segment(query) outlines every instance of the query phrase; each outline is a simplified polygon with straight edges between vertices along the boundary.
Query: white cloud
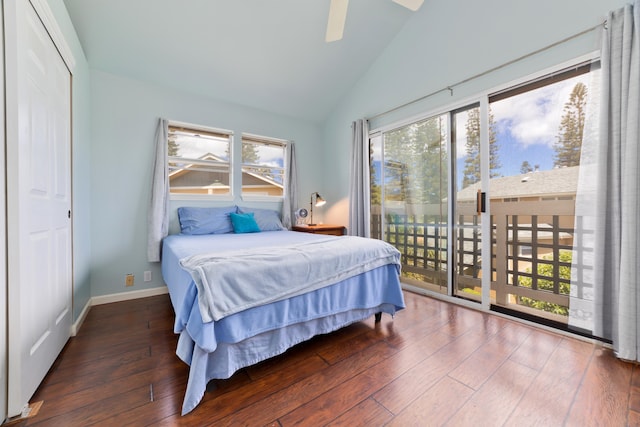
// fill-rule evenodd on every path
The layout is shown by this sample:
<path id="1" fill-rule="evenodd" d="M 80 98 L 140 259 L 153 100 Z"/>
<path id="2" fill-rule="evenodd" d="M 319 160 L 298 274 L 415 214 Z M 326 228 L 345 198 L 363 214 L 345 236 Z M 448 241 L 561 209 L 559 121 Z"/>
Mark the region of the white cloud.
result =
<path id="1" fill-rule="evenodd" d="M 285 151 L 282 147 L 278 146 L 264 145 L 257 146 L 257 151 L 259 158 L 259 164 L 269 167 L 282 167 L 284 163 L 284 156 Z"/>
<path id="2" fill-rule="evenodd" d="M 193 159 L 197 159 L 209 153 L 221 158 L 226 158 L 227 156 L 228 142 L 214 139 L 187 136 L 183 136 L 179 141 L 178 155 L 182 157 Z"/>
<path id="3" fill-rule="evenodd" d="M 564 106 L 568 100 L 571 92 L 576 83 L 580 81 L 588 84 L 588 75 L 583 75 L 578 77 L 563 81 L 553 85 L 544 87 L 512 97 L 492 103 L 491 107 L 498 130 L 504 132 L 509 132 L 514 139 L 525 148 L 534 144 L 540 144 L 552 147 L 556 139 Z"/>

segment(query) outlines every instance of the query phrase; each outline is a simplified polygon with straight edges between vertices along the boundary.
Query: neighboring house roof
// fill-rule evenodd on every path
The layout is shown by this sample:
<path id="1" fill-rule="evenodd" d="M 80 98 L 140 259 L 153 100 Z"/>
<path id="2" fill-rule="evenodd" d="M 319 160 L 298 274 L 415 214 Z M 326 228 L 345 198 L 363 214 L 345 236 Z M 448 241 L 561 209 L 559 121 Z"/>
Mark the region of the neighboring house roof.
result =
<path id="1" fill-rule="evenodd" d="M 259 183 L 266 185 L 283 188 L 282 184 L 277 182 L 254 171 L 249 171 L 243 170 L 243 173 L 257 180 L 259 182 L 253 182 L 252 185 L 256 185 Z M 193 172 L 190 168 L 193 164 L 189 164 L 183 168 L 175 170 L 169 173 L 170 179 L 175 179 L 181 176 L 184 176 Z M 207 160 L 225 162 L 225 160 L 211 153 L 206 153 L 198 158 L 198 160 Z M 198 184 L 191 183 L 191 185 L 206 186 L 210 187 L 223 186 L 228 183 L 213 182 L 209 183 L 202 182 Z M 197 174 L 200 179 L 207 177 L 203 174 Z"/>
<path id="2" fill-rule="evenodd" d="M 266 183 L 266 184 L 281 188 L 283 188 L 283 184 L 275 181 L 267 177 L 255 172 L 246 170 L 243 170 L 243 174 L 246 174 Z"/>
<path id="3" fill-rule="evenodd" d="M 173 179 L 183 175 L 188 174 L 192 172 L 190 168 L 194 165 L 192 163 L 187 165 L 183 168 L 177 169 L 169 172 L 170 179 Z M 198 160 L 208 160 L 224 162 L 224 159 L 223 159 L 210 153 L 206 153 L 198 158 Z"/>
<path id="4" fill-rule="evenodd" d="M 505 177 L 492 178 L 490 181 L 490 196 L 492 199 L 501 198 L 524 197 L 549 196 L 572 195 L 576 193 L 578 180 L 579 166 L 574 166 L 541 171 L 537 171 L 524 174 Z M 478 182 L 458 192 L 457 197 L 458 201 L 465 200 L 475 200 L 477 192 L 481 187 L 481 182 Z"/>

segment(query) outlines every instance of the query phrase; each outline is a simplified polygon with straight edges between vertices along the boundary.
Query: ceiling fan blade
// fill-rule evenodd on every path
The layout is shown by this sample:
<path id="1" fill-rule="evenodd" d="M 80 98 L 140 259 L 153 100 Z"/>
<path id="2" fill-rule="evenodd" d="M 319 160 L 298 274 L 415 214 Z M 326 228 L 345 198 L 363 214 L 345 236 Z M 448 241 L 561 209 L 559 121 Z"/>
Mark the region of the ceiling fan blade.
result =
<path id="1" fill-rule="evenodd" d="M 409 9 L 413 11 L 417 11 L 422 5 L 424 1 L 425 0 L 392 0 L 392 1 Z"/>
<path id="2" fill-rule="evenodd" d="M 348 4 L 348 0 L 331 0 L 328 20 L 325 40 L 328 42 L 336 41 L 342 39 L 346 18 Z"/>

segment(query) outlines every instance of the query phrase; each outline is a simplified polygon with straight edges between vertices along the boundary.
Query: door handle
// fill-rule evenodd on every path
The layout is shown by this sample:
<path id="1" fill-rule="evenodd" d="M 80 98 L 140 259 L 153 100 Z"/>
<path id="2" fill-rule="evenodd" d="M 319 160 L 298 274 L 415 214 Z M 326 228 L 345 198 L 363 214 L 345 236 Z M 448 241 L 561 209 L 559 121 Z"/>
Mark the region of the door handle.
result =
<path id="1" fill-rule="evenodd" d="M 477 190 L 476 205 L 476 209 L 478 216 L 482 213 L 486 212 L 486 193 L 481 191 L 482 190 Z"/>

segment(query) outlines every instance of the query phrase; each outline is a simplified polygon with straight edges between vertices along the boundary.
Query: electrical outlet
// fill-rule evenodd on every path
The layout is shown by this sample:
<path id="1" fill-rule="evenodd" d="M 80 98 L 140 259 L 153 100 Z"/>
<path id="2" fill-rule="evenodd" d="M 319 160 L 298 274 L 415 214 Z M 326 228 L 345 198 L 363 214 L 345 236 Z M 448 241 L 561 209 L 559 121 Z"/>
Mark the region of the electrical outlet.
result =
<path id="1" fill-rule="evenodd" d="M 151 271 L 145 271 L 144 274 L 144 281 L 146 282 L 150 282 L 152 279 L 152 275 Z"/>
<path id="2" fill-rule="evenodd" d="M 132 274 L 127 274 L 125 278 L 125 286 L 129 287 L 134 285 L 134 275 Z"/>

